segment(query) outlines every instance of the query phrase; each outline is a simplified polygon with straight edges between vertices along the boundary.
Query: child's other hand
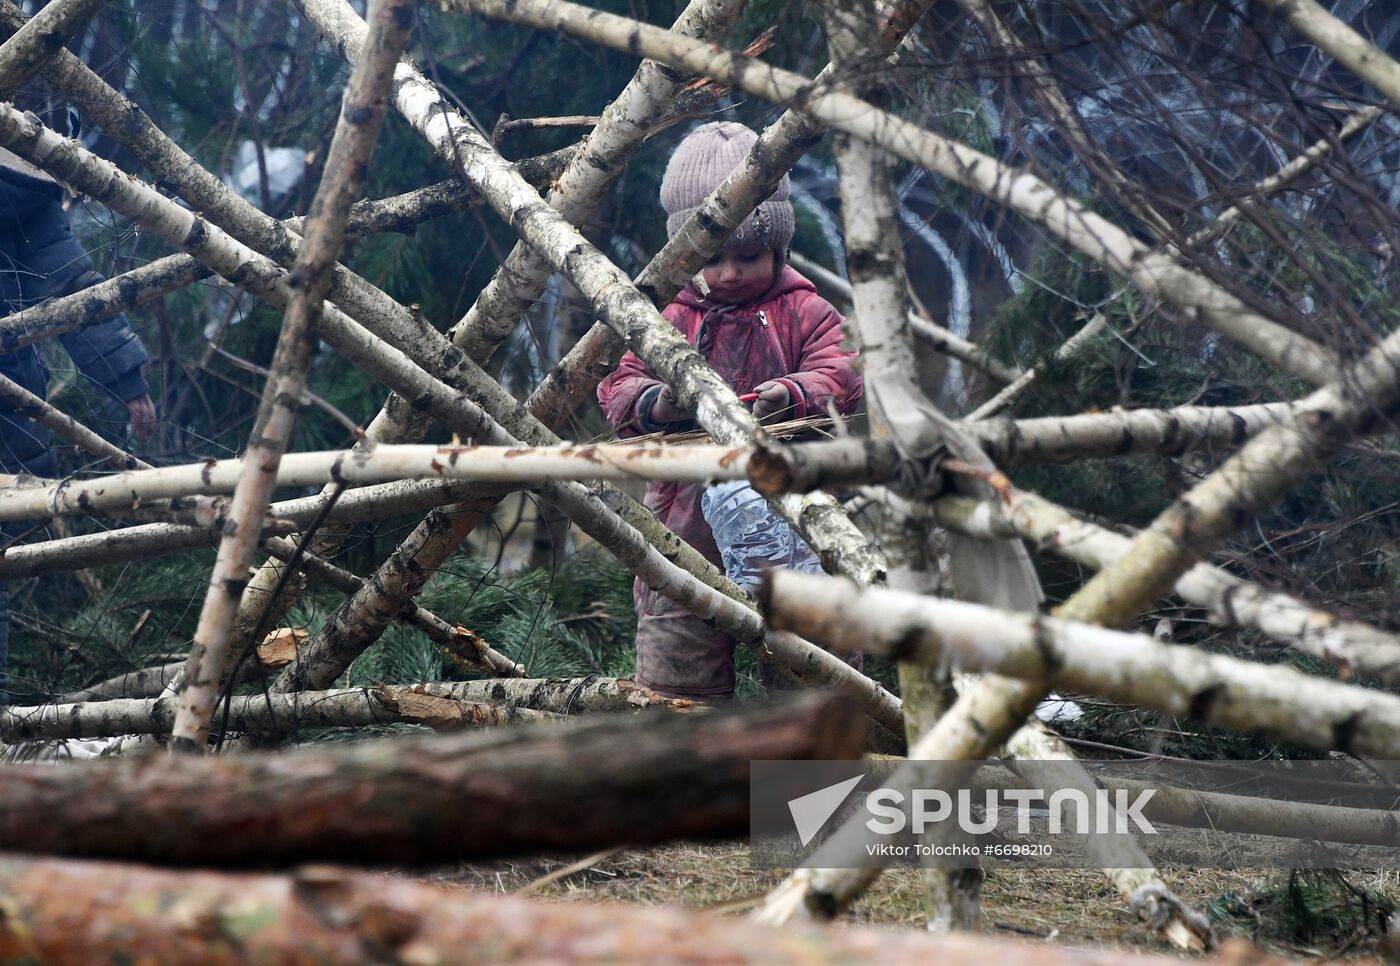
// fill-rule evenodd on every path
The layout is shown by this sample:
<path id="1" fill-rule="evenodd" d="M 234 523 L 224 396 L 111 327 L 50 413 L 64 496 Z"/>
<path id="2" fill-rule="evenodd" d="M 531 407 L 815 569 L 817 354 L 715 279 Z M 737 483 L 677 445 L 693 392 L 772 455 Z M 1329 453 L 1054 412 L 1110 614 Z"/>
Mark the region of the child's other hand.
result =
<path id="1" fill-rule="evenodd" d="M 792 408 L 791 396 L 788 389 L 780 383 L 769 381 L 754 387 L 759 397 L 753 402 L 752 413 L 760 423 L 771 422 L 789 412 Z"/>
<path id="2" fill-rule="evenodd" d="M 653 402 L 650 413 L 651 420 L 656 423 L 669 423 L 683 421 L 691 418 L 690 414 L 678 405 L 670 387 L 664 387 Z"/>
<path id="3" fill-rule="evenodd" d="M 150 437 L 157 424 L 157 414 L 155 405 L 149 394 L 127 400 L 125 404 L 129 412 L 133 435 L 140 439 L 146 439 Z"/>

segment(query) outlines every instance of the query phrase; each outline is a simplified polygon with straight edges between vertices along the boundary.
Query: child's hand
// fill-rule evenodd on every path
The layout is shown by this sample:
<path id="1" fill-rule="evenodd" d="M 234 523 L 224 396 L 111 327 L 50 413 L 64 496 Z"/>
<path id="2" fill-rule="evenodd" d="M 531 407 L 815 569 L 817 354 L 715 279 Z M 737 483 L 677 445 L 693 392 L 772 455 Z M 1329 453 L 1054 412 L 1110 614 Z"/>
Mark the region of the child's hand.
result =
<path id="1" fill-rule="evenodd" d="M 787 413 L 793 408 L 789 390 L 781 383 L 770 381 L 755 387 L 758 397 L 753 403 L 752 412 L 756 420 L 761 423 L 774 421 L 778 417 Z"/>
<path id="2" fill-rule="evenodd" d="M 689 413 L 677 405 L 675 398 L 670 387 L 663 387 L 651 406 L 650 419 L 656 423 L 669 423 L 682 421 L 692 418 Z"/>

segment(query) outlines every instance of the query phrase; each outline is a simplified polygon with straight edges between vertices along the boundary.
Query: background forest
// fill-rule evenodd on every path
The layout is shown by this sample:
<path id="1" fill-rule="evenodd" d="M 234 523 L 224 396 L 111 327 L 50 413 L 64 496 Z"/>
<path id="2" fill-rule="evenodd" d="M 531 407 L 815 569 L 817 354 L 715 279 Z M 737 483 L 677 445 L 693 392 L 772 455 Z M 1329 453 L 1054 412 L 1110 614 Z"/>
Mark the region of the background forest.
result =
<path id="1" fill-rule="evenodd" d="M 1147 237 L 1166 232 L 1210 276 L 1246 298 L 1287 306 L 1297 329 L 1349 355 L 1393 327 L 1400 121 L 1384 112 L 1266 204 L 1249 206 L 1213 244 L 1191 240 L 1245 191 L 1374 100 L 1366 89 L 1251 3 L 1123 4 L 1072 1 L 995 5 L 1024 45 L 1013 53 L 988 40 L 955 2 L 936 3 L 899 54 L 897 111 L 1064 186 Z M 1121 407 L 1240 404 L 1298 397 L 1305 388 L 1201 328 L 1185 324 L 1032 225 L 928 173 L 910 168 L 899 179 L 910 286 L 926 316 L 977 343 L 987 358 L 1019 368 L 1043 365 L 1043 377 L 1017 401 L 1014 415 L 1055 415 Z M 330 140 L 347 67 L 323 48 L 294 5 L 270 0 L 161 0 L 110 3 L 75 50 L 200 161 L 268 213 L 283 217 L 306 212 Z M 501 505 L 494 521 L 427 586 L 425 607 L 472 628 L 535 675 L 627 673 L 633 624 L 629 575 L 528 497 Z M 212 281 L 182 289 L 132 316 L 154 356 L 149 372 L 162 421 L 156 440 L 124 440 L 124 424 L 56 353 L 54 401 L 156 464 L 235 455 L 249 431 L 281 316 L 249 296 Z M 193 631 L 212 551 L 25 581 L 16 585 L 10 687 L 32 702 L 182 655 Z M 1386 437 L 1358 446 L 1230 544 L 1223 556 L 1243 576 L 1389 627 L 1396 623 L 1397 455 Z M 424 4 L 412 53 L 428 74 L 513 159 L 572 144 L 584 127 L 518 128 L 502 120 L 597 113 L 629 79 L 635 59 L 541 31 L 442 13 Z M 344 262 L 443 329 L 462 316 L 512 245 L 512 232 L 483 208 L 428 221 L 411 233 L 370 236 L 352 242 Z M 644 144 L 584 231 L 622 266 L 637 271 L 666 239 L 655 195 L 666 156 L 693 122 L 734 116 L 759 129 L 780 113 L 771 105 L 728 94 L 685 106 Z M 1016 469 L 1015 481 L 1097 520 L 1142 525 L 1217 464 L 1211 453 Z M 355 367 L 324 350 L 316 361 L 292 449 L 343 447 L 379 408 L 386 394 Z M 557 276 L 492 365 L 516 394 L 526 393 L 593 320 L 572 288 Z M 839 274 L 844 270 L 835 170 L 825 141 L 793 173 L 798 255 Z M 811 76 L 826 60 L 825 40 L 804 3 L 755 0 L 731 35 L 733 47 L 770 33 L 768 60 Z M 421 634 L 396 626 L 349 671 L 352 683 L 437 680 L 458 672 Z M 449 173 L 392 111 L 376 152 L 369 195 L 378 198 L 433 183 Z M 167 252 L 98 205 L 77 199 L 79 231 L 106 275 L 115 275 Z M 1202 739 L 1192 725 L 1091 704 L 1078 728 L 1134 746 L 1183 749 Z M 923 387 L 953 413 L 967 413 L 997 388 L 979 370 L 922 347 Z M 1267 647 L 1244 631 L 1217 632 L 1196 611 L 1164 608 L 1144 618 L 1144 627 L 1170 620 L 1173 639 L 1258 654 Z M 1029 56 L 1047 63 L 1090 137 L 1081 144 L 1046 116 L 1023 77 Z M 341 562 L 368 573 L 415 521 L 395 519 L 357 527 Z M 1383 46 L 1400 44 L 1400 11 L 1388 4 L 1344 0 L 1337 11 Z M 1054 600 L 1082 583 L 1080 568 L 1040 557 L 1041 577 Z M 1108 324 L 1071 363 L 1049 356 L 1095 314 Z M 679 5 L 658 1 L 598 4 L 652 23 L 670 22 Z M 312 629 L 340 597 L 313 588 L 290 621 Z M 575 439 L 607 438 L 607 425 L 591 403 L 574 415 Z M 91 129 L 83 139 L 94 151 L 140 170 L 116 142 Z M 63 469 L 83 473 L 84 457 L 62 449 Z M 1278 658 L 1331 674 L 1311 659 L 1280 651 Z M 1239 753 L 1270 752 L 1258 742 L 1236 742 Z"/>

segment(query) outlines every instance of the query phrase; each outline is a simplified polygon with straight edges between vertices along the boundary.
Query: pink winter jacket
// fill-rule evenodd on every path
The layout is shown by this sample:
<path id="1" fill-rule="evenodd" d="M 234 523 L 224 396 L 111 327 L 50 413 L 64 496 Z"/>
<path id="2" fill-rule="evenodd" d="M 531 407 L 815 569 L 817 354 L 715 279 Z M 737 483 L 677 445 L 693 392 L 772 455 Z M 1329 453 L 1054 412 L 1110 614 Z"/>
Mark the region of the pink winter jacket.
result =
<path id="1" fill-rule="evenodd" d="M 777 380 L 788 388 L 794 407 L 784 418 L 799 418 L 825 412 L 830 401 L 841 413 L 853 412 L 862 394 L 861 378 L 853 365 L 855 353 L 842 347 L 842 315 L 816 293 L 814 284 L 787 265 L 766 293 L 747 305 L 731 306 L 711 304 L 692 284 L 663 312 L 740 395 L 767 381 Z M 638 617 L 636 682 L 667 695 L 714 700 L 734 692 L 733 640 L 638 581 L 635 588 Z M 628 351 L 597 391 L 604 413 L 622 437 L 690 428 L 692 423 L 659 424 L 650 420 L 650 409 L 663 385 L 640 358 Z M 651 483 L 644 501 L 659 519 L 718 566 L 724 565 L 700 506 L 701 484 Z"/>

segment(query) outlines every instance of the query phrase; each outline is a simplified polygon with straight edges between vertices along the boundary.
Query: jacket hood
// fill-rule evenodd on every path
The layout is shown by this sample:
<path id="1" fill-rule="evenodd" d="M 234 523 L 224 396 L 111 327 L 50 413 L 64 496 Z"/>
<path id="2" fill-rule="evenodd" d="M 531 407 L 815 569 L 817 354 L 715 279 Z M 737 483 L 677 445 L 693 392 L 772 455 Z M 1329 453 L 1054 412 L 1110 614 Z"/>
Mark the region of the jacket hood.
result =
<path id="1" fill-rule="evenodd" d="M 747 303 L 729 307 L 736 310 L 740 310 L 763 304 L 795 291 L 807 290 L 816 293 L 816 287 L 810 280 L 789 265 L 784 265 L 771 286 L 761 295 Z M 691 282 L 677 296 L 674 301 L 703 312 L 716 306 Z"/>

